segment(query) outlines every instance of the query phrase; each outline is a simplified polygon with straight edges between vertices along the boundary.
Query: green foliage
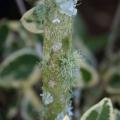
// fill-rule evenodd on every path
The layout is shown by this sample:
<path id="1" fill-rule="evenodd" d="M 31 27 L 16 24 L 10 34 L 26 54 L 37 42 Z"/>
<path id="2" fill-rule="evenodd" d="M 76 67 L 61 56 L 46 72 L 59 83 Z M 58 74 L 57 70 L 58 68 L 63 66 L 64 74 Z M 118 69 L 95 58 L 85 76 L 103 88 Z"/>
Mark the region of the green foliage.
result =
<path id="1" fill-rule="evenodd" d="M 17 80 L 18 79 L 26 79 L 31 73 L 34 68 L 34 67 L 37 63 L 38 62 L 40 61 L 39 57 L 36 55 L 34 50 L 30 49 L 24 49 L 20 50 L 14 53 L 10 56 L 3 62 L 1 66 L 0 73 L 1 79 L 5 79 L 5 77 L 9 77 L 10 79 L 10 76 L 13 80 L 13 78 Z"/>
<path id="2" fill-rule="evenodd" d="M 119 108 L 120 102 L 120 58 L 118 52 L 116 53 L 111 52 L 109 56 L 107 52 L 103 60 L 100 55 L 101 62 L 100 64 L 95 61 L 97 61 L 93 54 L 96 54 L 100 51 L 104 50 L 107 44 L 107 35 L 94 36 L 90 35 L 85 31 L 86 29 L 84 23 L 82 22 L 82 18 L 75 17 L 75 23 L 77 26 L 76 32 L 72 38 L 72 27 L 73 15 L 76 14 L 76 10 L 75 5 L 77 1 L 75 0 L 43 0 L 37 2 L 34 7 L 24 14 L 21 20 L 24 29 L 19 22 L 11 21 L 13 22 L 6 21 L 2 21 L 0 28 L 0 98 L 1 96 L 0 102 L 6 107 L 5 110 L 0 106 L 5 112 L 0 112 L 0 120 L 11 120 L 15 118 L 19 113 L 23 120 L 71 120 L 72 108 L 71 102 L 72 104 L 71 98 L 73 99 L 74 111 L 73 116 L 75 120 L 79 120 L 80 118 L 80 114 L 84 114 L 82 115 L 81 120 L 120 120 L 120 112 L 115 108 Z M 98 101 L 105 96 L 110 96 L 104 99 L 94 106 L 89 108 Z M 27 0 L 33 3 L 36 1 Z M 79 93 L 74 93 L 75 90 Z M 11 100 L 8 99 L 14 96 Z M 85 114 L 82 113 L 87 110 Z M 25 31 L 26 28 L 29 32 Z M 111 99 L 113 103 L 112 106 Z M 115 110 L 113 107 L 114 104 Z M 73 95 L 72 97 L 71 92 Z"/>
<path id="3" fill-rule="evenodd" d="M 90 71 L 88 71 L 83 68 L 81 68 L 81 74 L 83 75 L 83 79 L 84 79 L 86 83 L 90 82 L 91 78 L 91 74 L 88 72 Z"/>
<path id="4" fill-rule="evenodd" d="M 114 109 L 112 105 L 111 100 L 107 98 L 105 98 L 102 100 L 97 104 L 92 107 L 86 112 L 85 111 L 85 115 L 84 113 L 80 120 L 119 120 L 120 119 L 120 115 L 119 111 L 115 110 Z"/>
<path id="5" fill-rule="evenodd" d="M 105 33 L 97 34 L 94 35 L 90 33 L 89 32 L 87 28 L 87 24 L 86 26 L 85 22 L 82 17 L 81 14 L 78 14 L 75 18 L 74 22 L 75 34 L 79 37 L 79 41 L 83 41 L 87 47 L 88 48 L 94 53 L 95 53 L 102 50 L 104 48 L 105 48 L 109 41 L 108 42 L 109 34 Z"/>
<path id="6" fill-rule="evenodd" d="M 41 108 L 41 101 L 37 95 L 36 96 L 36 92 L 33 88 L 33 86 L 40 82 L 40 70 L 36 67 L 39 61 L 40 63 L 41 59 L 41 58 L 36 49 L 36 44 L 42 44 L 40 39 L 43 39 L 39 36 L 31 35 L 31 34 L 27 32 L 22 28 L 18 22 L 14 21 L 9 22 L 3 21 L 1 27 L 0 25 L 1 33 L 0 31 L 1 36 L 0 41 L 2 41 L 1 54 L 3 56 L 2 61 L 0 64 L 0 88 L 1 94 L 5 93 L 3 94 L 5 95 L 1 95 L 4 101 L 6 101 L 5 98 L 8 97 L 10 93 L 11 93 L 11 97 L 15 96 L 7 103 L 6 104 L 6 108 L 7 110 L 3 113 L 2 111 L 0 114 L 1 120 L 4 120 L 13 119 L 19 111 L 19 107 L 20 105 L 20 111 L 24 111 L 21 114 L 25 120 L 38 120 L 39 117 L 40 118 L 39 112 L 40 114 L 40 109 L 37 108 Z M 16 93 L 15 92 L 16 95 L 14 96 L 13 92 L 8 92 L 9 94 L 6 94 L 6 91 L 15 91 Z M 30 111 L 29 113 L 30 108 L 29 107 L 29 103 L 32 107 L 31 113 Z M 36 114 L 38 114 L 38 118 L 37 115 Z"/>
<path id="7" fill-rule="evenodd" d="M 9 29 L 6 24 L 2 23 L 0 26 L 0 39 L 1 37 L 0 44 L 0 54 L 2 54 L 4 48 L 4 44 L 7 36 L 8 34 Z"/>
<path id="8" fill-rule="evenodd" d="M 41 21 L 38 21 L 38 18 L 35 11 L 36 11 L 36 8 L 32 8 L 32 9 L 25 13 L 26 14 L 22 17 L 21 21 L 24 27 L 29 31 L 33 33 L 43 33 L 43 23 L 42 20 L 43 22 L 42 18 Z"/>

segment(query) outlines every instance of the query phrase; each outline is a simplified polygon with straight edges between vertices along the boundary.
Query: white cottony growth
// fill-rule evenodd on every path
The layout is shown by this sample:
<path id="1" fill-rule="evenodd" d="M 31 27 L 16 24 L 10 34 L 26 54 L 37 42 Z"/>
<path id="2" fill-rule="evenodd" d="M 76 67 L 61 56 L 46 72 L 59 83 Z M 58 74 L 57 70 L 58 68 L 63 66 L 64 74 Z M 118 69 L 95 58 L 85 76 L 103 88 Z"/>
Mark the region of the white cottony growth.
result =
<path id="1" fill-rule="evenodd" d="M 52 50 L 55 52 L 59 51 L 61 49 L 62 45 L 63 44 L 59 42 L 55 42 L 52 47 Z"/>
<path id="2" fill-rule="evenodd" d="M 60 23 L 60 19 L 57 18 L 53 20 L 52 23 L 57 24 L 58 24 Z"/>
<path id="3" fill-rule="evenodd" d="M 68 110 L 66 110 L 68 115 L 71 117 L 72 116 L 73 116 L 72 108 L 73 109 L 70 104 L 69 106 L 68 104 L 67 109 Z"/>
<path id="4" fill-rule="evenodd" d="M 49 92 L 45 91 L 42 92 L 44 93 L 39 95 L 42 96 L 42 100 L 45 105 L 47 105 L 53 102 L 53 97 Z"/>
<path id="5" fill-rule="evenodd" d="M 56 119 L 54 120 L 63 120 L 64 118 L 64 113 L 62 112 L 58 114 Z"/>
<path id="6" fill-rule="evenodd" d="M 60 12 L 65 14 L 69 16 L 73 16 L 77 14 L 77 8 L 76 10 L 75 6 L 77 2 L 77 0 L 55 0 L 58 6 L 59 6 Z"/>
<path id="7" fill-rule="evenodd" d="M 50 83 L 48 83 L 50 87 L 54 88 L 56 86 L 56 82 L 52 80 L 50 81 L 48 82 Z"/>

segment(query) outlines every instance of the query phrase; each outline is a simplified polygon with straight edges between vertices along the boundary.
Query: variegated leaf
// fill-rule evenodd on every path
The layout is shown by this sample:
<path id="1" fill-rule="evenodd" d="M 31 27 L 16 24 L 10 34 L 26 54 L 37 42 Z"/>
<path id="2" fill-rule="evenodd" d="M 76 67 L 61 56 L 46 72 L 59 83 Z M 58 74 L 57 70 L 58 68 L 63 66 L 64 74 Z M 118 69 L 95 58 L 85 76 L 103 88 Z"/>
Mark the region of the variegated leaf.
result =
<path id="1" fill-rule="evenodd" d="M 24 28 L 33 33 L 43 33 L 43 27 L 40 22 L 34 14 L 34 12 L 35 8 L 30 9 L 28 12 L 25 13 L 21 19 L 21 22 L 24 27 Z"/>
<path id="2" fill-rule="evenodd" d="M 8 57 L 6 59 L 1 65 L 0 68 L 0 78 L 3 79 L 7 80 L 8 79 L 10 80 L 11 79 L 13 80 L 14 79 L 16 80 L 27 79 L 27 77 L 31 74 L 33 69 L 37 63 L 37 61 L 38 63 L 40 59 L 39 58 L 36 54 L 34 50 L 30 49 L 22 49 L 14 53 Z"/>
<path id="3" fill-rule="evenodd" d="M 110 99 L 106 98 L 105 98 L 97 104 L 95 105 L 91 108 L 82 116 L 81 120 L 114 120 L 113 109 L 112 104 Z"/>

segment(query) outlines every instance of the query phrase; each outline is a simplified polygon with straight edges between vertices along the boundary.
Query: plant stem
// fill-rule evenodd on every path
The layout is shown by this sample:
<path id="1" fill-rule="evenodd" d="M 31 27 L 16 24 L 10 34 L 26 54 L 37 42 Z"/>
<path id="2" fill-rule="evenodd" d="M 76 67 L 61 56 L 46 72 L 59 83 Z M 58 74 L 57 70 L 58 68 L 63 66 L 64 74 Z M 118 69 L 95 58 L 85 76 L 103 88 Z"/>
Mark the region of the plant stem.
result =
<path id="1" fill-rule="evenodd" d="M 23 0 L 16 0 L 17 5 L 19 9 L 21 15 L 23 15 L 26 11 L 26 10 Z"/>
<path id="2" fill-rule="evenodd" d="M 113 47 L 115 43 L 115 40 L 116 42 L 119 38 L 120 40 L 120 34 L 119 36 L 120 28 L 120 2 L 119 2 L 117 10 L 114 18 L 112 27 L 111 28 L 111 33 L 109 38 L 109 42 L 107 50 L 107 55 L 111 56 L 111 53 L 113 53 Z"/>
<path id="3" fill-rule="evenodd" d="M 45 61 L 45 64 L 43 64 L 42 74 L 43 78 L 43 91 L 45 90 L 51 94 L 53 98 L 53 102 L 48 105 L 44 106 L 47 108 L 46 116 L 44 116 L 44 120 L 58 120 L 57 118 L 62 112 L 65 116 L 66 112 L 66 109 L 69 103 L 69 89 L 67 85 L 65 83 L 65 79 L 64 79 L 62 74 L 64 74 L 66 73 L 63 73 L 61 63 L 61 59 L 67 57 L 67 54 L 71 52 L 71 46 L 68 45 L 67 50 L 65 47 L 67 46 L 64 46 L 63 42 L 67 40 L 69 44 L 70 43 L 72 42 L 72 18 L 66 15 L 62 14 L 56 9 L 57 7 L 55 3 L 51 0 L 45 0 L 45 4 L 46 4 L 50 11 L 46 15 L 45 23 L 44 36 L 44 45 L 43 47 L 44 57 L 43 61 Z"/>

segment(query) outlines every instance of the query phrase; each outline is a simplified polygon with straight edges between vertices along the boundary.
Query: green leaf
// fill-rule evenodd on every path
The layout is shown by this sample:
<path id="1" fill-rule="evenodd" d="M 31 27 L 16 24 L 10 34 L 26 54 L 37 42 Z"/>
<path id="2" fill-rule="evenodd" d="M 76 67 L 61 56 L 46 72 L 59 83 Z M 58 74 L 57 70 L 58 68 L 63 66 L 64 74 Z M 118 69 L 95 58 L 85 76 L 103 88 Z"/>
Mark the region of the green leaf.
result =
<path id="1" fill-rule="evenodd" d="M 40 60 L 39 58 L 32 49 L 24 49 L 20 50 L 14 53 L 7 58 L 6 59 L 1 65 L 0 68 L 0 78 L 5 79 L 11 79 L 9 78 L 17 80 L 22 79 L 27 79 L 28 76 L 32 73 L 33 69 L 35 66 Z"/>
<path id="2" fill-rule="evenodd" d="M 101 50 L 105 48 L 107 44 L 108 36 L 107 34 L 95 35 L 97 36 L 93 35 L 95 36 L 91 35 L 90 36 L 87 32 L 83 39 L 85 43 L 90 49 L 91 50 L 95 53 L 96 52 Z"/>
<path id="3" fill-rule="evenodd" d="M 110 86 L 113 88 L 119 89 L 120 87 L 120 75 L 116 74 L 114 74 L 111 78 L 109 82 Z"/>
<path id="4" fill-rule="evenodd" d="M 114 94 L 120 94 L 120 74 L 119 73 L 115 73 L 113 74 L 112 74 L 109 76 L 107 90 L 108 92 Z"/>
<path id="5" fill-rule="evenodd" d="M 81 42 L 77 36 L 74 40 L 74 45 L 77 50 L 78 55 L 75 55 L 75 59 L 78 59 L 78 62 L 77 63 L 80 67 L 81 78 L 82 78 L 80 82 L 80 86 L 83 87 L 87 87 L 91 86 L 90 87 L 94 85 L 98 82 L 98 77 L 99 79 L 98 73 L 96 69 L 96 61 L 90 50 L 87 48 L 86 47 L 82 41 Z"/>
<path id="6" fill-rule="evenodd" d="M 83 68 L 80 69 L 82 70 L 80 70 L 82 75 L 85 82 L 88 83 L 90 82 L 92 77 L 90 72 Z"/>
<path id="7" fill-rule="evenodd" d="M 80 69 L 82 80 L 83 84 L 82 82 L 84 88 L 85 87 L 96 85 L 94 84 L 98 83 L 99 77 L 97 72 L 95 68 L 88 64 L 83 60 L 81 60 L 80 63 Z"/>
<path id="8" fill-rule="evenodd" d="M 24 90 L 24 95 L 21 101 L 21 112 L 22 110 L 21 114 L 23 117 L 23 119 L 28 120 L 41 120 L 39 119 L 43 120 L 42 117 L 42 112 L 44 112 L 43 109 L 43 105 L 42 107 L 41 100 L 40 101 L 39 96 L 36 96 L 36 93 L 32 90 L 34 89 L 28 89 L 27 91 L 27 88 L 25 92 Z"/>
<path id="9" fill-rule="evenodd" d="M 107 68 L 107 72 L 103 72 L 106 73 L 102 75 L 104 75 L 103 78 L 105 81 L 107 86 L 106 87 L 107 92 L 109 92 L 111 94 L 120 94 L 120 76 L 119 65 L 115 66 L 113 64 L 113 67 L 112 65 L 110 69 L 110 66 L 108 70 Z"/>
<path id="10" fill-rule="evenodd" d="M 33 33 L 43 33 L 43 26 L 41 22 L 43 21 L 39 21 L 39 20 L 35 14 L 34 15 L 34 10 L 35 12 L 36 8 L 33 8 L 31 9 L 27 12 L 25 13 L 21 19 L 21 22 L 24 27 L 24 28 Z"/>
<path id="11" fill-rule="evenodd" d="M 9 30 L 9 29 L 6 24 L 1 24 L 0 27 L 0 53 L 1 55 L 4 49 L 4 44 L 8 34 Z"/>
<path id="12" fill-rule="evenodd" d="M 105 98 L 97 104 L 95 105 L 91 108 L 82 116 L 81 120 L 113 120 L 114 115 L 113 114 L 113 109 L 112 104 L 110 99 L 106 98 Z"/>

